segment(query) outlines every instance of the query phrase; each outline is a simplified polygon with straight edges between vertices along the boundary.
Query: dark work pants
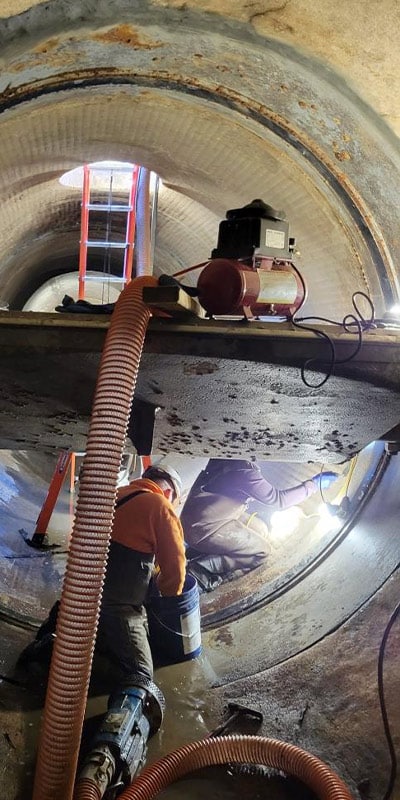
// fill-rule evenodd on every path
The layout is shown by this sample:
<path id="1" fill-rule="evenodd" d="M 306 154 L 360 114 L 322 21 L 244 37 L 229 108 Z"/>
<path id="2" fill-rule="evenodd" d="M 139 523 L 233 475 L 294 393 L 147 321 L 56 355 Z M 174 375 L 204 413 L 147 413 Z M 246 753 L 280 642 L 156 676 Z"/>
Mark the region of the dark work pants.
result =
<path id="1" fill-rule="evenodd" d="M 151 679 L 153 678 L 153 665 L 148 636 L 147 615 L 144 607 L 136 607 L 129 605 L 103 607 L 101 612 L 96 642 L 94 666 L 96 665 L 96 655 L 105 656 L 110 665 L 110 671 L 116 683 L 129 681 L 130 677 L 138 673 Z M 55 631 L 59 606 L 59 600 L 53 606 L 48 617 L 38 631 L 36 638 L 38 640 Z"/>
<path id="2" fill-rule="evenodd" d="M 195 566 L 197 565 L 213 575 L 224 577 L 232 573 L 242 574 L 254 569 L 264 562 L 270 551 L 270 547 L 267 540 L 268 528 L 262 521 L 244 513 L 239 519 L 228 521 L 215 532 L 197 543 L 195 547 L 191 546 L 187 550 L 188 570 L 196 575 Z"/>
<path id="3" fill-rule="evenodd" d="M 139 673 L 153 680 L 153 665 L 148 636 L 147 614 L 143 607 L 135 607 L 128 605 L 104 607 L 101 612 L 96 643 L 96 650 L 111 660 L 120 674 L 124 681 L 129 680 L 130 676 Z"/>

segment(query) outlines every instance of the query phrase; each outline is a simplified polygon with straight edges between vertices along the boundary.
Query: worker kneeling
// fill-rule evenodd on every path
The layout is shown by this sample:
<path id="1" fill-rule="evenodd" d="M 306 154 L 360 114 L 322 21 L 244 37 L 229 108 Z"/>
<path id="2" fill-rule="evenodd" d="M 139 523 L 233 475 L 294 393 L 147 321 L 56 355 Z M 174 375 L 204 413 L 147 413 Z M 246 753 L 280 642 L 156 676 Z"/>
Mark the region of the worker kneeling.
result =
<path id="1" fill-rule="evenodd" d="M 302 502 L 315 493 L 320 487 L 327 488 L 338 476 L 333 472 L 323 472 L 300 484 L 285 490 L 279 490 L 264 478 L 258 465 L 252 462 L 241 460 L 210 459 L 206 468 L 200 474 L 194 484 L 183 507 L 180 519 L 183 526 L 187 546 L 188 572 L 196 578 L 201 589 L 210 592 L 225 580 L 235 578 L 261 565 L 269 554 L 268 527 L 261 519 L 247 513 L 248 502 L 255 500 L 267 507 L 284 509 Z"/>
<path id="2" fill-rule="evenodd" d="M 146 611 L 144 605 L 156 561 L 160 570 L 156 580 L 158 589 L 163 596 L 181 595 L 185 580 L 186 560 L 183 531 L 173 506 L 179 502 L 181 487 L 180 479 L 176 471 L 169 467 L 150 466 L 141 477 L 119 490 L 110 547 L 96 646 L 97 650 L 116 662 L 126 678 L 132 670 L 152 679 L 153 675 L 153 665 L 148 636 Z"/>
<path id="3" fill-rule="evenodd" d="M 134 675 L 134 685 L 138 675 L 151 681 L 153 677 L 153 662 L 148 638 L 147 617 L 144 604 L 156 562 L 159 568 L 156 583 L 162 596 L 175 596 L 181 594 L 184 586 L 186 569 L 186 559 L 183 532 L 180 521 L 174 510 L 179 501 L 181 490 L 181 482 L 178 474 L 172 467 L 150 466 L 139 479 L 118 490 L 117 500 L 101 607 L 95 654 L 105 657 L 112 667 L 113 683 L 115 688 L 122 682 L 129 683 Z M 49 640 L 55 634 L 58 606 L 57 602 L 46 621 L 39 630 L 35 641 L 24 650 L 18 661 L 19 665 L 49 660 Z"/>

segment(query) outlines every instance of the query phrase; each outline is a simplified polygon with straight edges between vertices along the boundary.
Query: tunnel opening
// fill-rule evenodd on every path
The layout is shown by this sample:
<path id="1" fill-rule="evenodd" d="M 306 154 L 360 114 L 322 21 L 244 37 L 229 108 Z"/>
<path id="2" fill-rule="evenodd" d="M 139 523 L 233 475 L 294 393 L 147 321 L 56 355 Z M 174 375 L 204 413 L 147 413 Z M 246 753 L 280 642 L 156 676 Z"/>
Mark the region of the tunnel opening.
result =
<path id="1" fill-rule="evenodd" d="M 4 251 L 5 294 L 11 308 L 20 304 L 22 274 L 34 285 L 36 271 L 43 275 L 49 260 L 49 251 L 64 239 L 76 257 L 79 204 L 66 186 L 62 191 L 59 181 L 63 173 L 61 163 L 57 179 L 50 179 L 45 164 L 47 147 L 57 149 L 56 137 L 58 124 L 65 124 L 70 143 L 68 161 L 77 160 L 84 149 L 93 158 L 107 149 L 115 158 L 134 157 L 135 161 L 146 164 L 161 176 L 164 189 L 160 199 L 154 273 L 172 272 L 208 257 L 215 234 L 217 215 L 228 207 L 261 195 L 285 211 L 299 242 L 297 256 L 300 267 L 312 288 L 306 311 L 324 313 L 333 303 L 336 313 L 344 313 L 353 289 L 366 289 L 376 304 L 378 314 L 384 310 L 396 294 L 395 278 L 372 228 L 366 225 L 367 214 L 360 199 L 349 191 L 341 173 L 340 178 L 301 139 L 266 114 L 251 109 L 251 103 L 229 102 L 228 98 L 172 85 L 161 90 L 154 82 L 145 89 L 140 85 L 102 83 L 99 79 L 86 91 L 83 74 L 80 88 L 53 86 L 33 97 L 19 92 L 15 106 L 3 112 L 4 123 L 12 139 L 13 127 L 23 124 L 24 112 L 32 113 L 32 140 L 26 137 L 24 162 L 19 168 L 20 178 L 8 185 L 7 196 L 26 184 L 23 201 L 27 210 L 22 216 L 25 229 L 33 209 L 34 233 L 13 228 L 20 238 L 18 260 L 12 252 L 14 245 L 11 240 Z M 228 154 L 220 146 L 229 130 L 235 165 L 233 181 L 226 171 Z M 52 234 L 43 239 L 44 227 L 54 207 L 56 211 Z M 101 144 L 91 141 L 91 129 L 101 121 Z M 207 152 L 203 146 L 215 127 L 221 133 Z M 119 117 L 127 128 L 122 137 L 113 129 Z M 33 157 L 38 166 L 43 159 L 42 176 L 36 165 L 34 178 L 29 163 Z M 50 113 L 57 122 L 53 133 L 48 123 Z M 145 140 L 143 133 L 149 124 L 151 133 Z M 134 111 L 140 105 L 140 124 Z M 108 105 L 111 113 L 104 119 L 104 110 Z M 173 124 L 180 133 L 179 137 L 173 135 Z M 4 212 L 15 210 L 6 203 Z M 65 252 L 59 255 L 64 260 L 68 258 Z M 263 165 L 260 179 L 259 163 Z"/>

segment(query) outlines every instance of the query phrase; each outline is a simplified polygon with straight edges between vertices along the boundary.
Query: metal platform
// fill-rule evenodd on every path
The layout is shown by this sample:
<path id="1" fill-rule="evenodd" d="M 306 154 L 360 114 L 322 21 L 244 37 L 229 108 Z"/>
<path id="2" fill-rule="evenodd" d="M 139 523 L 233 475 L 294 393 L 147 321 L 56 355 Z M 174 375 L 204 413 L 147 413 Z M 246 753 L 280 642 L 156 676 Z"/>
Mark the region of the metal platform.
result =
<path id="1" fill-rule="evenodd" d="M 336 367 L 334 375 L 319 389 L 308 388 L 301 380 L 300 368 L 306 359 L 320 359 L 307 374 L 310 382 L 318 383 L 326 373 L 327 343 L 315 334 L 295 328 L 289 323 L 271 323 L 193 319 L 152 319 L 147 332 L 135 395 L 135 401 L 155 414 L 152 452 L 173 452 L 206 457 L 226 456 L 301 461 L 340 462 L 349 458 L 371 441 L 382 437 L 400 421 L 400 330 L 377 329 L 364 334 L 362 349 L 354 359 Z M 0 358 L 2 381 L 0 404 L 0 448 L 84 449 L 99 360 L 110 318 L 90 315 L 0 312 Z M 338 359 L 347 358 L 355 348 L 356 336 L 324 327 L 335 341 Z"/>

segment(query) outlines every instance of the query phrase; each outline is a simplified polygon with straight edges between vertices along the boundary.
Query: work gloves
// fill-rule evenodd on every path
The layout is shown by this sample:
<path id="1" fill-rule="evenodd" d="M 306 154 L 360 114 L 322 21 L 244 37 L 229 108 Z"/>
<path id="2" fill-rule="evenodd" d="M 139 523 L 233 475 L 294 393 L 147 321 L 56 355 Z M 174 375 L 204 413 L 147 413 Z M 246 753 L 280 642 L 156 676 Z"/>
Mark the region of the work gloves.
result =
<path id="1" fill-rule="evenodd" d="M 338 477 L 338 473 L 330 471 L 324 471 L 319 473 L 311 478 L 314 483 L 318 489 L 327 490 L 331 485 Z"/>

